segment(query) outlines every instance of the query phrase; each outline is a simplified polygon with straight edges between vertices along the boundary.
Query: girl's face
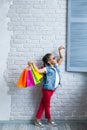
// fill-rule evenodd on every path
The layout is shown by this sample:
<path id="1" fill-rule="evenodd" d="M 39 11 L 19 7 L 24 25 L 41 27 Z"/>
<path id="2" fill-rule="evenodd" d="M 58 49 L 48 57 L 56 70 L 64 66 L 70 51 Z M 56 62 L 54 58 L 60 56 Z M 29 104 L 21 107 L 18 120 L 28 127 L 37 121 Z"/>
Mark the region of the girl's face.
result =
<path id="1" fill-rule="evenodd" d="M 54 55 L 52 54 L 49 59 L 48 63 L 54 65 L 56 62 L 57 64 L 57 61 Z"/>

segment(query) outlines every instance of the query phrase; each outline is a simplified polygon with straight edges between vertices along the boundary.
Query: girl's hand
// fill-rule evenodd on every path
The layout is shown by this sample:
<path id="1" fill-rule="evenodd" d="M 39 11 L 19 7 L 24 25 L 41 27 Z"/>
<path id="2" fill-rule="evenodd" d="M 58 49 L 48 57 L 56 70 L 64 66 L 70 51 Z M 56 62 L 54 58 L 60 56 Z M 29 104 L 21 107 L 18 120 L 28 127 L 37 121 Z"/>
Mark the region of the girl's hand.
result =
<path id="1" fill-rule="evenodd" d="M 33 61 L 29 61 L 28 64 L 29 66 L 33 65 L 34 62 Z"/>
<path id="2" fill-rule="evenodd" d="M 59 48 L 58 46 L 58 50 L 61 50 L 66 48 L 64 46 L 60 46 Z"/>

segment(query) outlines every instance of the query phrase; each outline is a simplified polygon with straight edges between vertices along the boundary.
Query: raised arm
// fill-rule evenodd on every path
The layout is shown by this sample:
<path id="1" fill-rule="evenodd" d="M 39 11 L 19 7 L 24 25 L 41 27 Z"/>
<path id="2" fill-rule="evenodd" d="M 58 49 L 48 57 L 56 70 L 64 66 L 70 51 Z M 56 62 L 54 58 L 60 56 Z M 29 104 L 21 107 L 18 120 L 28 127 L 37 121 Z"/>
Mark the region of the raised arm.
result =
<path id="1" fill-rule="evenodd" d="M 64 46 L 60 46 L 58 49 L 59 55 L 59 60 L 58 58 L 57 62 L 59 66 L 62 62 L 64 58 L 64 57 L 61 51 L 63 50 L 61 49 L 65 49 Z"/>
<path id="2" fill-rule="evenodd" d="M 39 69 L 38 68 L 34 62 L 33 61 L 29 61 L 28 64 L 29 66 L 33 66 L 38 73 L 43 74 L 46 72 L 45 68 Z"/>

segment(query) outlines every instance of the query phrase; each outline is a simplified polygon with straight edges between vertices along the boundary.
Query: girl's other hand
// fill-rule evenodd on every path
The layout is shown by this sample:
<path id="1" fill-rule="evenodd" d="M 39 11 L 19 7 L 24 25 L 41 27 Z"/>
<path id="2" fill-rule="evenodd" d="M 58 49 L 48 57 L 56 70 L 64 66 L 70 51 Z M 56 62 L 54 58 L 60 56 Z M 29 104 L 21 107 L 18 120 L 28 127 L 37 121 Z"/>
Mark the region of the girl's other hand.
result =
<path id="1" fill-rule="evenodd" d="M 66 48 L 64 46 L 60 46 L 59 48 L 58 46 L 58 50 L 61 50 Z"/>

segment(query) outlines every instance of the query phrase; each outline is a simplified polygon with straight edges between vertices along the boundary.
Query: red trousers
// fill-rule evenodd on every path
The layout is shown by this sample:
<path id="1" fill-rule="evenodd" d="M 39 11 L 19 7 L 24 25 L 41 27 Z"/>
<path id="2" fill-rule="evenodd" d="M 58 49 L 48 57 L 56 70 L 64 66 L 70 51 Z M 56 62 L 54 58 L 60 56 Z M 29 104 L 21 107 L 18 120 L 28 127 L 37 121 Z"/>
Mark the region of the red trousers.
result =
<path id="1" fill-rule="evenodd" d="M 50 110 L 50 104 L 51 96 L 52 96 L 54 91 L 52 90 L 47 90 L 43 88 L 42 91 L 42 95 L 43 93 L 40 105 L 37 113 L 36 116 L 37 119 L 40 119 L 42 115 L 44 110 L 45 110 L 45 118 L 47 119 L 51 119 Z"/>

